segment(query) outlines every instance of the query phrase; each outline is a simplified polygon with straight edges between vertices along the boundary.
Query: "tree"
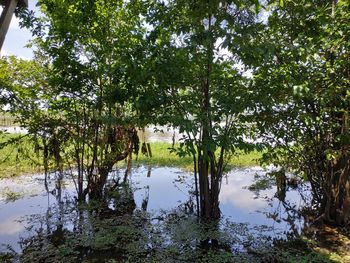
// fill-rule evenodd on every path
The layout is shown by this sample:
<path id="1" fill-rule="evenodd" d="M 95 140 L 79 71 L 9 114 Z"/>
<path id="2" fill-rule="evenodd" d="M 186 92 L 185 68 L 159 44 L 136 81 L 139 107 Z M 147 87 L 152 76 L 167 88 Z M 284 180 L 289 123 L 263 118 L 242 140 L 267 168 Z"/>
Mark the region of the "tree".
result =
<path id="1" fill-rule="evenodd" d="M 0 97 L 0 111 L 8 112 L 14 116 L 17 124 L 27 129 L 29 133 L 35 133 L 37 125 L 42 119 L 42 106 L 45 102 L 44 95 L 48 86 L 47 79 L 47 72 L 39 60 L 37 61 L 20 59 L 14 56 L 0 58 L 0 84 L 1 88 Z"/>
<path id="2" fill-rule="evenodd" d="M 29 104 L 30 101 L 34 102 L 37 95 L 45 84 L 45 73 L 44 68 L 42 68 L 39 62 L 29 61 L 17 58 L 14 56 L 0 58 L 0 84 L 1 88 L 0 97 L 0 105 L 2 109 L 6 108 L 12 110 L 20 111 L 24 114 L 29 111 L 37 107 L 33 104 Z"/>
<path id="3" fill-rule="evenodd" d="M 176 127 L 184 134 L 178 154 L 183 155 L 188 154 L 193 155 L 196 190 L 198 172 L 199 198 L 199 210 L 202 217 L 215 219 L 220 217 L 219 203 L 219 196 L 221 181 L 227 161 L 226 157 L 244 145 L 244 134 L 248 132 L 244 112 L 246 108 L 246 79 L 238 68 L 239 58 L 236 53 L 231 54 L 224 48 L 236 38 L 244 33 L 244 29 L 254 21 L 255 15 L 254 11 L 258 6 L 257 1 L 156 1 L 149 7 L 148 16 L 149 31 L 147 37 L 149 44 L 149 52 L 145 64 L 148 70 L 149 84 L 145 93 L 139 95 L 139 110 L 149 118 L 155 119 L 160 124 Z"/>
<path id="4" fill-rule="evenodd" d="M 349 83 L 350 79 L 349 46 L 350 5 L 348 1 L 270 1 L 270 15 L 268 19 L 267 28 L 261 35 L 257 36 L 255 44 L 261 48 L 258 66 L 254 75 L 254 95 L 262 99 L 254 107 L 262 134 L 267 141 L 271 143 L 272 149 L 268 155 L 277 165 L 281 165 L 303 175 L 310 181 L 314 198 L 314 204 L 319 210 L 319 215 L 327 221 L 341 224 L 350 223 L 350 141 L 349 118 L 350 102 Z"/>
<path id="5" fill-rule="evenodd" d="M 142 20 L 140 16 L 142 9 L 141 4 L 119 0 L 109 1 L 102 0 L 96 1 L 59 1 L 43 0 L 38 2 L 45 16 L 41 18 L 36 18 L 29 15 L 25 20 L 37 37 L 36 43 L 40 54 L 45 60 L 48 71 L 48 77 L 49 88 L 45 94 L 46 101 L 45 110 L 48 122 L 42 125 L 40 130 L 34 132 L 44 134 L 49 138 L 48 144 L 43 145 L 44 152 L 50 152 L 47 147 L 53 150 L 57 168 L 61 173 L 64 169 L 72 167 L 73 176 L 76 170 L 78 197 L 83 201 L 88 193 L 90 198 L 99 198 L 103 196 L 104 187 L 109 173 L 117 162 L 128 157 L 133 150 L 138 150 L 138 140 L 135 127 L 136 122 L 132 99 L 135 92 L 134 75 L 137 75 L 138 59 L 143 56 L 141 50 L 143 38 Z M 87 185 L 83 186 L 86 178 Z"/>

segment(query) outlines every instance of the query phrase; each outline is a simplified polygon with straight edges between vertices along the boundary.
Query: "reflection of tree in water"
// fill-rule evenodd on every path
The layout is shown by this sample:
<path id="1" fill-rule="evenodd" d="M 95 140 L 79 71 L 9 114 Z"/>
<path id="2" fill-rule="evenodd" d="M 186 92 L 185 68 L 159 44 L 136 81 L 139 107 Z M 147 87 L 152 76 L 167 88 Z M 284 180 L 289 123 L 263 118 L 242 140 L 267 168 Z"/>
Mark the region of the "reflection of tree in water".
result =
<path id="1" fill-rule="evenodd" d="M 266 213 L 267 217 L 272 219 L 278 223 L 285 222 L 288 229 L 285 229 L 284 233 L 287 238 L 299 238 L 301 234 L 305 232 L 307 228 L 309 223 L 304 212 L 307 208 L 307 206 L 310 202 L 310 192 L 307 185 L 303 184 L 294 177 L 287 177 L 284 172 L 280 172 L 276 174 L 276 189 L 275 198 L 278 199 L 278 203 L 276 207 L 273 212 Z M 286 198 L 287 193 L 292 190 L 298 193 L 299 201 L 291 201 Z"/>
<path id="2" fill-rule="evenodd" d="M 49 202 L 47 213 L 42 217 L 33 219 L 32 223 L 33 227 L 32 236 L 21 240 L 24 253 L 21 258 L 21 262 L 72 262 L 105 262 L 109 259 L 113 259 L 120 263 L 129 259 L 129 262 L 150 262 L 154 261 L 175 262 L 189 261 L 194 262 L 232 262 L 232 258 L 243 253 L 256 253 L 261 247 L 272 246 L 274 242 L 269 235 L 273 230 L 262 227 L 256 227 L 238 223 L 233 223 L 234 219 L 216 221 L 211 223 L 198 219 L 195 215 L 193 197 L 190 190 L 187 201 L 182 203 L 172 210 L 153 214 L 148 213 L 149 194 L 152 186 L 148 185 L 141 190 L 145 192 L 138 208 L 136 207 L 132 179 L 132 174 L 123 180 L 125 174 L 123 172 L 111 178 L 106 189 L 106 199 L 98 203 L 92 202 L 88 205 L 78 205 L 74 199 L 69 197 L 64 188 L 64 178 L 58 175 L 54 185 L 47 192 Z M 280 220 L 292 221 L 296 208 L 286 202 L 281 202 L 277 209 L 288 210 Z M 290 233 L 297 232 L 299 226 L 291 227 Z M 150 169 L 144 174 L 151 176 Z M 53 195 L 55 203 L 50 204 Z M 176 183 L 183 183 L 181 179 Z"/>
<path id="3" fill-rule="evenodd" d="M 147 210 L 149 199 L 149 185 L 147 185 L 145 189 L 146 191 L 145 196 L 142 201 L 141 205 L 141 209 L 144 211 L 148 211 Z"/>
<path id="4" fill-rule="evenodd" d="M 30 218 L 31 229 L 27 229 L 31 236 L 21 240 L 21 246 L 23 253 L 19 261 L 24 263 L 32 262 L 102 262 L 111 259 L 123 261 L 130 258 L 132 262 L 142 262 L 146 259 L 151 262 L 151 258 L 163 260 L 163 256 L 172 260 L 170 251 L 173 246 L 182 257 L 186 255 L 184 248 L 177 236 L 171 243 L 165 242 L 176 232 L 175 225 L 168 232 L 167 227 L 181 219 L 178 225 L 179 230 L 185 221 L 197 224 L 197 219 L 190 210 L 191 199 L 178 207 L 176 212 L 169 212 L 159 222 L 163 230 L 159 232 L 159 224 L 151 224 L 150 215 L 146 212 L 148 204 L 150 187 L 145 188 L 145 194 L 140 209 L 136 209 L 133 191 L 128 181 L 119 183 L 119 179 L 111 182 L 112 186 L 107 193 L 103 204 L 93 202 L 88 205 L 78 205 L 75 199 L 68 196 L 64 188 L 64 176 L 58 175 L 53 188 L 49 183 L 47 187 L 48 209 L 44 215 Z M 215 243 L 215 239 L 195 235 L 196 240 L 192 250 L 198 251 L 198 255 L 207 249 L 205 246 L 213 244 L 216 248 L 222 243 Z M 51 201 L 54 196 L 54 202 Z"/>
<path id="5" fill-rule="evenodd" d="M 46 185 L 48 205 L 47 212 L 43 215 L 37 215 L 29 218 L 27 231 L 31 236 L 21 239 L 20 243 L 23 254 L 20 261 L 24 263 L 31 262 L 83 262 L 89 258 L 92 260 L 96 257 L 104 260 L 106 258 L 116 258 L 116 254 L 123 254 L 123 247 L 139 238 L 140 234 L 136 233 L 135 221 L 132 217 L 136 206 L 132 190 L 127 182 L 123 182 L 114 187 L 111 191 L 107 191 L 106 199 L 98 202 L 94 201 L 89 204 L 80 204 L 72 197 L 68 195 L 64 188 L 64 179 L 62 174 L 58 174 L 54 181 L 54 187 L 50 189 L 50 184 L 53 180 L 48 179 Z M 54 202 L 51 201 L 53 195 L 54 197 Z M 105 254 L 100 252 L 105 250 Z M 69 260 L 65 261 L 68 256 Z"/>
<path id="6" fill-rule="evenodd" d="M 79 215 L 78 210 L 75 209 L 75 200 L 67 194 L 64 188 L 64 177 L 62 172 L 56 172 L 58 173 L 46 174 L 45 179 L 45 186 L 47 197 L 47 209 L 45 215 L 35 215 L 28 218 L 27 234 L 35 234 L 25 238 L 21 238 L 20 243 L 22 251 L 20 262 L 55 262 L 48 259 L 53 256 L 58 247 L 62 245 L 66 242 L 66 236 L 72 232 L 67 229 L 72 226 L 75 228 L 79 221 Z M 49 188 L 53 184 L 54 188 Z M 51 201 L 52 197 L 54 197 L 54 201 Z"/>
<path id="7" fill-rule="evenodd" d="M 264 175 L 255 174 L 254 181 L 248 188 L 249 190 L 254 192 L 258 198 L 260 196 L 260 192 L 269 189 L 275 189 L 275 193 L 273 198 L 268 198 L 267 195 L 264 199 L 269 202 L 269 206 L 273 208 L 273 211 L 268 212 L 264 211 L 263 212 L 268 218 L 281 225 L 276 228 L 279 229 L 284 226 L 284 232 L 281 236 L 289 238 L 298 238 L 308 223 L 303 212 L 310 202 L 310 191 L 307 183 L 303 183 L 299 178 L 291 174 L 287 175 L 285 171 L 283 169 L 279 170 L 273 170 Z M 292 200 L 288 197 L 288 193 L 293 191 L 297 195 L 299 200 Z M 283 222 L 286 224 L 281 224 Z"/>
<path id="8" fill-rule="evenodd" d="M 62 190 L 63 178 L 63 174 L 62 172 L 58 172 L 58 176 L 56 181 L 55 184 L 55 189 L 49 192 L 47 188 L 48 202 L 48 207 L 46 215 L 47 216 L 46 221 L 47 222 L 48 222 L 51 214 L 52 214 L 51 207 L 49 201 L 50 192 L 55 198 L 56 198 L 56 202 L 58 210 L 57 213 L 57 218 L 54 223 L 55 225 L 54 229 L 50 229 L 50 225 L 51 224 L 47 223 L 47 232 L 49 235 L 50 241 L 56 246 L 60 245 L 60 244 L 64 243 L 65 238 L 64 236 L 64 232 L 65 232 L 63 228 L 64 224 L 64 203 L 62 199 Z"/>

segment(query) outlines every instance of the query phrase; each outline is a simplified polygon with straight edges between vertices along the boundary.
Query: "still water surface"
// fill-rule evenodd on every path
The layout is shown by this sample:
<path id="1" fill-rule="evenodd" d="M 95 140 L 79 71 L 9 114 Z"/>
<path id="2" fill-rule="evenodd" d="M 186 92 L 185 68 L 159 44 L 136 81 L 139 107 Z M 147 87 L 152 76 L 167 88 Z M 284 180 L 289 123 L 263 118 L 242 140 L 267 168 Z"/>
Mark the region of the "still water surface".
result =
<path id="1" fill-rule="evenodd" d="M 288 232 L 301 232 L 304 222 L 303 218 L 294 213 L 304 205 L 304 199 L 300 194 L 298 189 L 289 189 L 283 203 L 275 197 L 276 187 L 272 184 L 266 189 L 255 192 L 248 189 L 257 179 L 265 177 L 266 171 L 258 166 L 253 168 L 235 169 L 228 173 L 223 179 L 220 197 L 220 206 L 223 217 L 221 221 L 228 221 L 238 223 L 245 223 L 253 229 L 259 229 L 263 226 L 265 230 L 264 234 L 274 238 L 284 238 Z M 74 213 L 57 213 L 59 207 L 63 205 L 75 195 L 75 187 L 72 179 L 67 178 L 63 179 L 61 192 L 57 193 L 56 176 L 52 173 L 47 190 L 44 185 L 44 175 L 24 176 L 0 180 L 0 245 L 0 252 L 8 251 L 8 245 L 17 252 L 21 251 L 20 241 L 33 235 L 43 226 L 38 223 L 33 224 L 32 218 L 36 216 L 44 216 L 51 220 L 62 220 L 63 228 L 71 231 L 73 226 L 68 219 Z M 153 167 L 143 167 L 134 168 L 129 176 L 129 181 L 134 192 L 134 198 L 136 205 L 136 210 L 146 210 L 155 217 L 163 211 L 167 211 L 181 207 L 189 203 L 193 204 L 195 200 L 192 195 L 193 175 L 177 168 L 161 167 L 151 168 Z M 114 172 L 111 176 L 123 176 L 124 170 Z M 290 216 L 294 217 L 291 225 Z"/>

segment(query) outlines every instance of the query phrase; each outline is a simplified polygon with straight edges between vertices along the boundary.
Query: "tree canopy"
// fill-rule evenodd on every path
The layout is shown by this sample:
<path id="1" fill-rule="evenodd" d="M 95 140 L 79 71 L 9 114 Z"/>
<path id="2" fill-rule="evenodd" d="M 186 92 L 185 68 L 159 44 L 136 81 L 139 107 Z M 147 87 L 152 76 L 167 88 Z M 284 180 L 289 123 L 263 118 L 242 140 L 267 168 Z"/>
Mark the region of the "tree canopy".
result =
<path id="1" fill-rule="evenodd" d="M 179 148 L 174 149 L 180 156 L 189 155 L 193 157 L 195 183 L 199 213 L 206 218 L 220 218 L 219 195 L 227 158 L 239 149 L 249 150 L 259 146 L 261 139 L 266 148 L 265 158 L 283 170 L 288 170 L 301 175 L 310 182 L 319 216 L 329 222 L 344 224 L 350 221 L 350 137 L 349 120 L 350 98 L 349 32 L 350 6 L 347 0 L 331 1 L 269 1 L 243 0 L 147 1 L 99 0 L 95 1 L 39 0 L 44 17 L 37 18 L 28 13 L 24 21 L 36 37 L 37 52 L 34 63 L 8 58 L 1 60 L 0 82 L 3 87 L 0 97 L 2 103 L 9 103 L 21 122 L 36 137 L 45 157 L 52 155 L 58 170 L 66 169 L 72 159 L 76 168 L 79 198 L 84 199 L 87 194 L 97 197 L 101 197 L 109 173 L 117 161 L 132 157 L 131 151 L 138 152 L 137 129 L 151 124 L 175 127 L 183 134 Z M 88 182 L 87 186 L 82 185 L 85 178 Z"/>
<path id="2" fill-rule="evenodd" d="M 277 5 L 273 0 L 266 28 L 257 40 L 257 45 L 265 47 L 254 75 L 254 93 L 256 102 L 253 106 L 261 132 L 267 141 L 273 144 L 273 148 L 268 154 L 275 164 L 283 166 L 303 175 L 310 181 L 314 196 L 314 200 L 322 215 L 327 221 L 334 221 L 340 223 L 348 222 L 350 218 L 349 167 L 349 147 L 350 143 L 349 114 L 350 105 L 349 94 L 350 67 L 349 60 L 349 1 L 317 1 L 303 2 L 283 1 Z"/>

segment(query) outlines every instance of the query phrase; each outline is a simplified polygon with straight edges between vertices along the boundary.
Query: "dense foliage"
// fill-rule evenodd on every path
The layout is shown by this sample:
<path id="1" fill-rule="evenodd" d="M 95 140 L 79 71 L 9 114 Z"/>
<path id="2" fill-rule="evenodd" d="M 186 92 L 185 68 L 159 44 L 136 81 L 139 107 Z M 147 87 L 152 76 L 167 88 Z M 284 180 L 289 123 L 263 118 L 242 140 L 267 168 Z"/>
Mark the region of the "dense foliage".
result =
<path id="1" fill-rule="evenodd" d="M 256 43 L 262 50 L 257 70 L 254 75 L 254 90 L 255 102 L 253 106 L 262 135 L 273 147 L 268 156 L 277 164 L 303 175 L 310 181 L 313 191 L 315 204 L 319 209 L 320 215 L 328 221 L 332 221 L 342 224 L 350 221 L 350 136 L 349 121 L 350 99 L 349 94 L 350 69 L 349 54 L 350 6 L 348 1 L 318 1 L 302 2 L 284 1 L 283 4 L 272 3 L 266 29 L 257 36 Z"/>
<path id="2" fill-rule="evenodd" d="M 209 218 L 220 218 L 219 201 L 219 196 L 221 181 L 227 161 L 227 156 L 235 152 L 238 147 L 244 147 L 244 135 L 249 134 L 248 124 L 243 113 L 247 107 L 247 80 L 239 66 L 240 59 L 238 53 L 230 53 L 226 48 L 227 43 L 242 37 L 256 18 L 255 13 L 258 4 L 254 1 L 242 1 L 238 3 L 230 1 L 172 1 L 157 1 L 149 7 L 147 22 L 152 26 L 148 36 L 151 55 L 148 61 L 148 66 L 152 73 L 152 80 L 151 85 L 147 91 L 150 103 L 143 105 L 142 112 L 146 115 L 151 115 L 158 123 L 178 128 L 183 135 L 180 149 L 176 149 L 179 155 L 189 155 L 193 157 L 196 185 L 197 190 L 197 174 L 198 172 L 199 204 L 198 209 L 202 216 Z"/>
<path id="3" fill-rule="evenodd" d="M 108 174 L 116 162 L 131 156 L 131 152 L 138 149 L 138 140 L 135 127 L 137 123 L 135 117 L 136 113 L 130 101 L 135 93 L 133 79 L 138 66 L 137 60 L 142 54 L 138 52 L 143 36 L 137 5 L 131 4 L 127 5 L 121 1 L 93 1 L 89 6 L 86 2 L 48 1 L 40 1 L 41 10 L 45 14 L 44 18 L 29 17 L 26 21 L 32 28 L 37 37 L 36 43 L 38 51 L 34 60 L 41 61 L 40 67 L 30 67 L 34 63 L 11 59 L 9 69 L 22 62 L 14 71 L 20 72 L 16 77 L 26 76 L 18 82 L 13 81 L 4 96 L 15 97 L 15 99 L 3 98 L 14 106 L 10 109 L 19 117 L 17 121 L 28 130 L 29 134 L 37 138 L 37 148 L 43 152 L 45 169 L 49 169 L 49 158 L 53 159 L 55 167 L 60 173 L 68 168 L 76 178 L 79 198 L 83 200 L 88 193 L 90 197 L 101 197 Z M 28 86 L 28 76 L 35 78 L 37 74 L 31 74 L 27 68 L 36 73 L 35 69 L 46 71 L 44 84 L 40 78 L 29 82 L 34 88 Z M 16 101 L 16 92 L 23 92 L 21 99 L 26 101 Z M 82 184 L 86 179 L 87 185 Z"/>
<path id="4" fill-rule="evenodd" d="M 10 109 L 17 114 L 19 122 L 33 135 L 46 161 L 51 155 L 59 172 L 70 166 L 77 179 L 77 186 L 80 200 L 88 194 L 92 197 L 102 197 L 107 177 L 116 162 L 130 157 L 133 150 L 138 152 L 136 129 L 150 123 L 176 127 L 183 135 L 180 146 L 176 151 L 180 156 L 189 155 L 193 158 L 198 211 L 205 218 L 220 218 L 219 197 L 221 181 L 228 156 L 236 152 L 237 148 L 250 149 L 248 141 L 257 130 L 270 151 L 265 156 L 276 165 L 302 175 L 311 182 L 316 207 L 326 221 L 344 224 L 350 222 L 350 140 L 349 123 L 350 97 L 349 88 L 350 72 L 349 45 L 350 5 L 347 0 L 334 1 L 305 1 L 273 0 L 262 3 L 254 0 L 170 1 L 147 1 L 99 0 L 95 1 L 39 0 L 44 18 L 35 18 L 29 13 L 24 22 L 35 34 L 38 51 L 34 62 L 26 62 L 12 58 L 1 60 L 0 82 L 3 88 L 0 94 L 1 104 L 11 104 Z M 82 185 L 85 178 L 88 186 Z"/>

